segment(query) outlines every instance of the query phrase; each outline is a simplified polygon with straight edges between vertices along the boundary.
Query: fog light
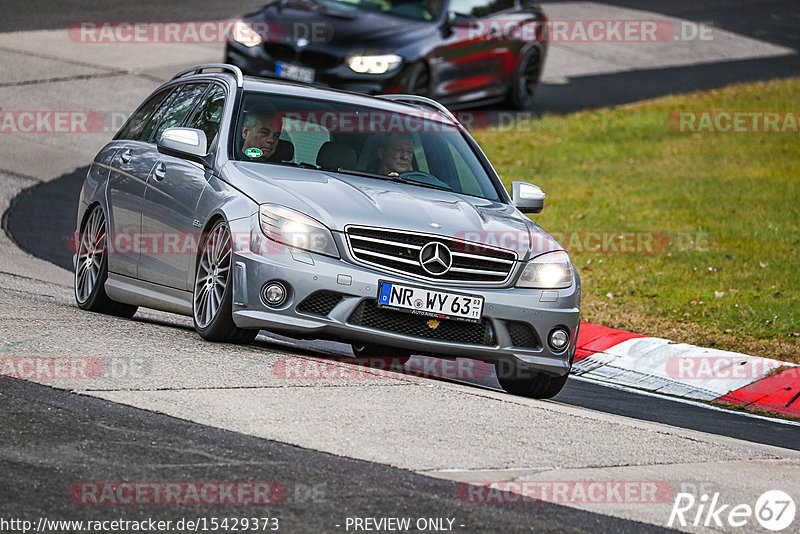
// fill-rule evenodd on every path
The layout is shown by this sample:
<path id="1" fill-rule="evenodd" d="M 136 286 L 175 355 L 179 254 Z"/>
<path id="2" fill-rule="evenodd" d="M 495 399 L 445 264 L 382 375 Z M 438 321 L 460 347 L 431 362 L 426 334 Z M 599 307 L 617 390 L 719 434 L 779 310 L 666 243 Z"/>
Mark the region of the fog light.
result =
<path id="1" fill-rule="evenodd" d="M 262 288 L 261 293 L 263 302 L 268 306 L 273 307 L 280 306 L 286 299 L 287 291 L 284 285 L 279 282 L 273 282 L 275 281 L 266 283 Z"/>
<path id="2" fill-rule="evenodd" d="M 569 341 L 569 334 L 565 330 L 561 329 L 554 329 L 549 336 L 549 344 L 556 352 L 560 352 L 564 350 L 567 346 Z"/>

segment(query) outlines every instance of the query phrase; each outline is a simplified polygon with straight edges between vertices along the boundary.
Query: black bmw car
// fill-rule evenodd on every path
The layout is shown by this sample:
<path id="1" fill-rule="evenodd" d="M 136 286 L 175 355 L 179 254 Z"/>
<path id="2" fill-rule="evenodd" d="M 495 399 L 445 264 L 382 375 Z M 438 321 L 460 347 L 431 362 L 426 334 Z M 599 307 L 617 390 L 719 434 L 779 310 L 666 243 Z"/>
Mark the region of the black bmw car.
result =
<path id="1" fill-rule="evenodd" d="M 539 6 L 526 0 L 274 0 L 257 11 L 245 15 L 235 26 L 226 45 L 226 62 L 240 67 L 245 73 L 258 76 L 283 78 L 369 94 L 388 93 L 410 93 L 431 97 L 452 108 L 467 104 L 504 102 L 515 109 L 531 108 L 547 52 L 545 15 Z"/>

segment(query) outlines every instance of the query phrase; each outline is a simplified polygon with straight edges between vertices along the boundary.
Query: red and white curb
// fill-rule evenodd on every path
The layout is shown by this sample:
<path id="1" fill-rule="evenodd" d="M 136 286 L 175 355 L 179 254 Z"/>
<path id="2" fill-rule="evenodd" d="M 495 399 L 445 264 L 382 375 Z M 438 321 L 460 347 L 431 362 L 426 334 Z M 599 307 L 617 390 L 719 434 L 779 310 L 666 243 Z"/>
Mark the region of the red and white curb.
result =
<path id="1" fill-rule="evenodd" d="M 628 332 L 582 321 L 578 337 L 576 353 L 572 371 L 574 375 L 612 384 L 694 400 L 722 402 L 800 418 L 800 367 L 772 359 L 751 356 L 739 353 L 701 347 Z"/>

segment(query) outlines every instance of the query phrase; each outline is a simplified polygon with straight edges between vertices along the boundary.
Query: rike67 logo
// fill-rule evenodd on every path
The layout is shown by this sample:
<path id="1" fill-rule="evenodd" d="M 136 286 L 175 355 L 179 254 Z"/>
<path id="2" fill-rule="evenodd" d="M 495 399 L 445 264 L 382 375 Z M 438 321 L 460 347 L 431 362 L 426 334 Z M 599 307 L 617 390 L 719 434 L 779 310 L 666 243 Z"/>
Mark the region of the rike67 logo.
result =
<path id="1" fill-rule="evenodd" d="M 722 503 L 718 491 L 711 496 L 704 493 L 698 499 L 691 493 L 677 493 L 667 526 L 727 528 L 734 527 L 753 526 L 753 518 L 765 529 L 775 532 L 783 531 L 793 523 L 796 515 L 796 504 L 790 495 L 780 490 L 770 490 L 759 496 L 754 505 Z"/>

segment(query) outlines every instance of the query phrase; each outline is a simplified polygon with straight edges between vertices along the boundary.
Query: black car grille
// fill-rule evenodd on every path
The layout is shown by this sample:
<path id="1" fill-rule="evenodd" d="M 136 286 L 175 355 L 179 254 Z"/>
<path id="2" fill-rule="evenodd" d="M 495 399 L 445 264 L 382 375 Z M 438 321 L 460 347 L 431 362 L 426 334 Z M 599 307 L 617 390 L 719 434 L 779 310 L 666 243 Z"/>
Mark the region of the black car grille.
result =
<path id="1" fill-rule="evenodd" d="M 337 56 L 324 52 L 305 49 L 297 49 L 290 45 L 281 43 L 266 43 L 263 48 L 269 56 L 276 60 L 293 63 L 317 69 L 327 69 L 337 66 L 341 61 Z"/>
<path id="2" fill-rule="evenodd" d="M 330 291 L 319 291 L 312 294 L 302 301 L 297 307 L 297 311 L 310 314 L 322 316 L 327 316 L 333 309 L 343 298 L 341 294 Z"/>
<path id="3" fill-rule="evenodd" d="M 540 348 L 540 342 L 533 328 L 528 323 L 511 321 L 506 323 L 506 327 L 509 333 L 513 346 L 523 348 Z"/>
<path id="4" fill-rule="evenodd" d="M 281 61 L 297 61 L 295 49 L 291 46 L 285 44 L 275 43 L 265 43 L 264 48 L 267 54 L 274 59 Z"/>
<path id="5" fill-rule="evenodd" d="M 492 346 L 496 344 L 494 330 L 490 321 L 484 319 L 479 323 L 472 323 L 443 319 L 438 319 L 391 310 L 378 308 L 375 300 L 365 300 L 360 303 L 348 318 L 348 323 L 384 331 L 392 332 L 415 337 L 486 346 Z M 436 328 L 432 328 L 433 321 L 439 322 Z"/>
<path id="6" fill-rule="evenodd" d="M 336 66 L 341 62 L 337 56 L 328 53 L 311 50 L 302 50 L 299 54 L 299 60 L 302 65 L 317 69 L 328 69 Z"/>
<path id="7" fill-rule="evenodd" d="M 450 238 L 392 230 L 358 227 L 348 227 L 347 236 L 353 256 L 359 262 L 432 280 L 470 283 L 501 283 L 507 280 L 514 266 L 517 255 L 513 252 Z M 434 276 L 422 269 L 419 258 L 420 251 L 427 243 L 438 242 L 447 246 L 452 254 L 452 266 L 446 274 Z"/>

